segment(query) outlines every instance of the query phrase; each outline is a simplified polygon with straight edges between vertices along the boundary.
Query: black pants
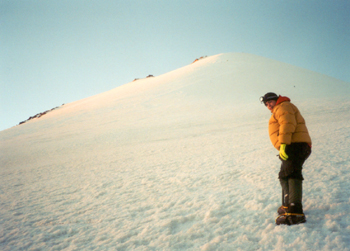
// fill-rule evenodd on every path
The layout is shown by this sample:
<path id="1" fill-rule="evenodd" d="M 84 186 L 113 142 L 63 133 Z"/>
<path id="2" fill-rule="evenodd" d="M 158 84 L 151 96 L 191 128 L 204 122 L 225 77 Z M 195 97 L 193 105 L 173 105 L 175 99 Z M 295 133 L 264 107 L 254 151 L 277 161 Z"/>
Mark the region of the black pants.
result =
<path id="1" fill-rule="evenodd" d="M 302 171 L 302 167 L 307 158 L 310 156 L 311 152 L 311 147 L 306 143 L 293 143 L 291 144 L 286 146 L 286 150 L 285 151 L 288 156 L 288 160 L 283 160 L 280 158 L 281 162 L 282 160 L 281 168 L 279 174 L 279 179 L 294 179 L 303 180 Z"/>
<path id="2" fill-rule="evenodd" d="M 302 172 L 302 167 L 306 159 L 310 156 L 311 152 L 310 146 L 306 143 L 294 143 L 290 145 L 287 145 L 286 150 L 288 156 L 288 160 L 284 160 L 280 158 L 282 162 L 281 167 L 279 174 L 280 183 L 283 191 L 284 197 L 282 203 L 283 205 L 287 206 L 291 204 L 295 205 L 296 209 L 295 213 L 303 213 L 302 204 L 302 183 L 303 179 Z"/>

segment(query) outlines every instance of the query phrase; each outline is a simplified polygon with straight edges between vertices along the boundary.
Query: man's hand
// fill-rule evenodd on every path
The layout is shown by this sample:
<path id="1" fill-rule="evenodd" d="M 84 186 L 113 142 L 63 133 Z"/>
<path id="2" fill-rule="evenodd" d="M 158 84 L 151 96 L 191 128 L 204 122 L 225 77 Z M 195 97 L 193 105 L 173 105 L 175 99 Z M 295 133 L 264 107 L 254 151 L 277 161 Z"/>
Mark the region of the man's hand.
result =
<path id="1" fill-rule="evenodd" d="M 281 158 L 281 159 L 286 160 L 288 159 L 288 156 L 285 151 L 286 147 L 286 144 L 281 144 L 279 154 Z"/>

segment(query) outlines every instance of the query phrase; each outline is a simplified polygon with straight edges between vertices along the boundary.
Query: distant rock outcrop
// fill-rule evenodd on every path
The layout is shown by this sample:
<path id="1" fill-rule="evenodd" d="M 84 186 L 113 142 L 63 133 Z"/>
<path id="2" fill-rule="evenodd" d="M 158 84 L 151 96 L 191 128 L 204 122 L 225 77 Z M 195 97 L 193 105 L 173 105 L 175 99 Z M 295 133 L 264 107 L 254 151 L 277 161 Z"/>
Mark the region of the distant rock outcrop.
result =
<path id="1" fill-rule="evenodd" d="M 146 78 L 155 77 L 151 74 L 146 77 Z M 139 78 L 135 78 L 133 81 L 133 82 L 139 80 Z"/>
<path id="2" fill-rule="evenodd" d="M 201 57 L 196 59 L 191 63 L 194 63 L 198 61 L 207 57 L 208 56 L 203 56 Z"/>
<path id="3" fill-rule="evenodd" d="M 59 108 L 59 106 L 54 108 L 53 108 L 49 110 L 47 110 L 43 112 L 37 114 L 28 118 L 28 119 L 19 123 L 19 125 L 23 124 L 29 121 L 30 120 L 37 118 L 39 118 L 48 113 L 54 110 Z M 64 105 L 63 103 L 62 106 Z"/>

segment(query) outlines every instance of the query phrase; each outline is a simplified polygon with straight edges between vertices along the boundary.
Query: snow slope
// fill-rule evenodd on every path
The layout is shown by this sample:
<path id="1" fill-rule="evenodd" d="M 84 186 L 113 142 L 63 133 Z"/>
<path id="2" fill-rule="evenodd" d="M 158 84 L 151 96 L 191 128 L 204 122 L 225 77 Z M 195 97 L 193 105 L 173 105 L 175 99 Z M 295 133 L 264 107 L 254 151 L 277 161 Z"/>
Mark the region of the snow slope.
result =
<path id="1" fill-rule="evenodd" d="M 349 250 L 350 236 L 350 168 L 349 84 L 321 74 L 283 63 L 249 54 L 228 53 L 209 57 L 163 75 L 135 81 L 101 94 L 65 105 L 39 118 L 0 132 L 0 250 L 277 250 Z M 313 153 L 304 166 L 304 207 L 308 223 L 296 226 L 276 226 L 274 222 L 281 198 L 281 191 L 277 177 L 280 163 L 268 138 L 267 125 L 270 113 L 259 101 L 259 97 L 269 91 L 290 97 L 302 112 L 313 140 Z"/>

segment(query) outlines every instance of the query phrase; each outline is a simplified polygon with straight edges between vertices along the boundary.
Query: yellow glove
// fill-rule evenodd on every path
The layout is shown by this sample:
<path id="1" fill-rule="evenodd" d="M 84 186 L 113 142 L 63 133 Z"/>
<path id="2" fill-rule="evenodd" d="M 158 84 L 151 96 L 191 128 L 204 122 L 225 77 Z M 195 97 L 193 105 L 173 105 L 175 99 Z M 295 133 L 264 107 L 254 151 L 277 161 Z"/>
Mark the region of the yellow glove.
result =
<path id="1" fill-rule="evenodd" d="M 280 157 L 284 160 L 287 160 L 288 158 L 288 156 L 285 151 L 286 147 L 286 144 L 281 144 L 279 152 Z"/>

